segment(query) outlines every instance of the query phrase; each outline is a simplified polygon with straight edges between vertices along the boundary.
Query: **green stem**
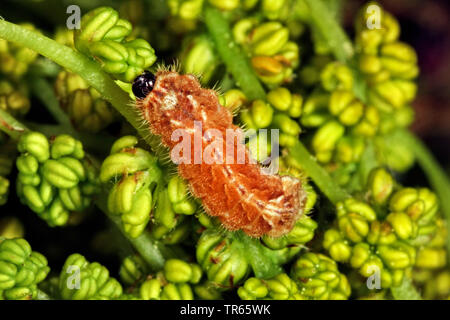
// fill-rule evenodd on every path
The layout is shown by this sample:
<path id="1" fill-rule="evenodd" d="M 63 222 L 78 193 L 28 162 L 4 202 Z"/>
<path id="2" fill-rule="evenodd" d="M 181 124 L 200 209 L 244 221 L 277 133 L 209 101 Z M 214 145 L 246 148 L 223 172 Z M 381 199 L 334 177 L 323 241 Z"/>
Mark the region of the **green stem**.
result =
<path id="1" fill-rule="evenodd" d="M 322 192 L 326 195 L 328 199 L 335 204 L 340 201 L 344 200 L 348 195 L 345 190 L 341 188 L 336 184 L 328 173 L 322 166 L 318 165 L 316 160 L 307 150 L 304 145 L 299 142 L 289 149 L 289 155 L 295 159 L 308 174 Z"/>
<path id="2" fill-rule="evenodd" d="M 164 265 L 165 259 L 161 251 L 164 251 L 164 246 L 155 242 L 151 237 L 149 233 L 145 231 L 137 238 L 132 238 L 125 232 L 120 216 L 108 214 L 106 210 L 103 205 L 99 205 L 97 200 L 97 204 L 106 214 L 133 246 L 136 250 L 146 262 L 152 270 L 157 271 L 161 270 Z"/>
<path id="3" fill-rule="evenodd" d="M 311 22 L 322 35 L 327 42 L 329 47 L 340 62 L 347 63 L 353 59 L 354 55 L 354 50 L 351 42 L 347 35 L 336 20 L 333 14 L 333 10 L 329 10 L 322 0 L 304 0 L 310 10 Z"/>
<path id="4" fill-rule="evenodd" d="M 241 88 L 247 97 L 251 100 L 265 98 L 265 91 L 249 64 L 248 60 L 244 55 L 239 45 L 234 40 L 227 20 L 220 11 L 207 5 L 204 10 L 204 14 L 205 22 L 209 32 L 214 40 L 217 51 L 224 62 L 228 70 L 233 76 L 237 85 Z"/>
<path id="5" fill-rule="evenodd" d="M 7 112 L 0 108 L 0 130 L 4 132 L 14 139 L 18 140 L 22 134 L 28 130 L 28 128 L 26 127 Z"/>
<path id="6" fill-rule="evenodd" d="M 150 146 L 155 147 L 155 141 L 151 138 L 148 128 L 142 127 L 142 120 L 137 114 L 134 108 L 130 107 L 131 101 L 127 93 L 120 89 L 109 75 L 103 72 L 99 64 L 80 53 L 49 38 L 4 20 L 0 20 L 0 38 L 13 42 L 31 49 L 55 62 L 68 70 L 81 76 L 87 83 L 100 92 L 104 99 L 110 102 L 117 111 L 122 114 L 129 123 L 138 131 L 139 135 L 145 139 Z"/>
<path id="7" fill-rule="evenodd" d="M 34 95 L 46 106 L 48 110 L 59 124 L 67 127 L 67 130 L 73 131 L 72 124 L 68 116 L 61 108 L 52 87 L 50 85 L 44 78 L 34 76 L 30 78 L 29 84 Z"/>

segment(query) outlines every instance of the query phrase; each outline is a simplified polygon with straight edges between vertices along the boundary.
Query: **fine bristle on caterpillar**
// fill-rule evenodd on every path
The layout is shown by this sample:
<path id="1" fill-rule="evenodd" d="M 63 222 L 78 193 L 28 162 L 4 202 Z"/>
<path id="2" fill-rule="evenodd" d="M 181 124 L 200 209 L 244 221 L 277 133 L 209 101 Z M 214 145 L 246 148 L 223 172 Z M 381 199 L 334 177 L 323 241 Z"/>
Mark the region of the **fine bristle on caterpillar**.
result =
<path id="1" fill-rule="evenodd" d="M 189 157 L 194 158 L 211 149 L 207 146 L 215 141 L 222 144 L 224 151 L 227 147 L 233 150 L 231 162 L 228 157 L 213 151 L 211 157 L 224 160 L 213 163 L 201 162 L 178 163 L 178 174 L 188 182 L 191 193 L 202 201 L 205 210 L 209 215 L 217 217 L 227 230 L 242 230 L 251 237 L 267 236 L 278 237 L 289 232 L 303 211 L 306 199 L 306 193 L 299 180 L 289 176 L 262 174 L 260 165 L 250 161 L 250 154 L 242 141 L 215 140 L 204 133 L 213 128 L 225 138 L 227 129 L 243 131 L 232 123 L 232 112 L 220 105 L 216 91 L 202 88 L 197 78 L 191 74 L 183 75 L 171 70 L 159 70 L 156 75 L 146 72 L 137 78 L 133 85 L 133 91 L 138 99 L 137 106 L 143 117 L 149 124 L 151 132 L 161 138 L 161 143 L 173 151 L 181 139 L 173 140 L 173 133 L 182 128 L 189 136 L 192 143 L 197 136 L 201 136 L 200 150 L 194 149 L 194 143 L 190 144 L 191 152 Z M 245 162 L 236 161 L 238 151 L 243 151 Z"/>

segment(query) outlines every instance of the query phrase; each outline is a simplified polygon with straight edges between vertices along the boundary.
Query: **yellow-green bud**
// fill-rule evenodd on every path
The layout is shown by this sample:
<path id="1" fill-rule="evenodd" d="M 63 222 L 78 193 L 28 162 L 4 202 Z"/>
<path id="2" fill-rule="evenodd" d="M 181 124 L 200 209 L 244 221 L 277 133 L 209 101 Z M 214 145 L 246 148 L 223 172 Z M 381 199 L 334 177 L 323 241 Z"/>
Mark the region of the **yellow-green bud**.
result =
<path id="1" fill-rule="evenodd" d="M 336 121 L 329 121 L 318 129 L 314 136 L 312 140 L 312 147 L 317 158 L 319 162 L 326 163 L 330 161 L 332 157 L 337 141 L 344 135 L 345 130 L 344 126 L 343 126 Z"/>

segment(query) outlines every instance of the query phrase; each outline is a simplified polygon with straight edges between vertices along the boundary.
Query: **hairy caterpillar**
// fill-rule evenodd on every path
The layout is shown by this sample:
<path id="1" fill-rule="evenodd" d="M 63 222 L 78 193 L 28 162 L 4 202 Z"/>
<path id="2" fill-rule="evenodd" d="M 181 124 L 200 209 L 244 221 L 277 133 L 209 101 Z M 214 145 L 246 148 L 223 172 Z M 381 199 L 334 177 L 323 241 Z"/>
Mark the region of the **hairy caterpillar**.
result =
<path id="1" fill-rule="evenodd" d="M 200 148 L 194 148 L 194 143 L 189 144 L 194 158 L 200 157 L 214 141 L 232 149 L 234 153 L 231 160 L 227 154 L 226 159 L 216 152 L 210 155 L 216 159 L 220 158 L 225 161 L 214 163 L 197 162 L 179 163 L 178 170 L 181 177 L 188 181 L 191 192 L 196 197 L 201 199 L 206 212 L 212 216 L 216 216 L 228 230 L 242 230 L 251 237 L 266 235 L 277 237 L 289 232 L 303 211 L 306 195 L 300 181 L 289 176 L 270 175 L 262 174 L 260 165 L 250 161 L 249 151 L 241 141 L 217 141 L 205 133 L 211 128 L 226 136 L 227 129 L 242 130 L 232 123 L 232 115 L 229 110 L 220 105 L 217 94 L 214 90 L 202 88 L 194 75 L 181 75 L 174 71 L 160 70 L 154 75 L 147 71 L 137 78 L 133 84 L 133 91 L 138 99 L 137 106 L 145 120 L 149 122 L 151 133 L 160 136 L 163 144 L 173 151 L 181 139 L 174 139 L 173 134 L 176 130 L 183 129 L 192 142 L 200 135 Z M 244 163 L 238 162 L 236 158 L 239 150 L 243 150 Z"/>

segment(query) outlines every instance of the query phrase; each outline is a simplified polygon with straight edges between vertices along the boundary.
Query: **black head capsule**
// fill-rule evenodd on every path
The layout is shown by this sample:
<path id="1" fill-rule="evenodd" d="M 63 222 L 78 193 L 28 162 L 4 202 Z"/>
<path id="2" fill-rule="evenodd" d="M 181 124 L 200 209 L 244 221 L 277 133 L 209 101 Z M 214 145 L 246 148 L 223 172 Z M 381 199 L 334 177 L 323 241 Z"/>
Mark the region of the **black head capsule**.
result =
<path id="1" fill-rule="evenodd" d="M 135 78 L 135 79 L 132 85 L 132 90 L 134 94 L 138 99 L 142 99 L 146 97 L 146 95 L 150 93 L 152 90 L 155 84 L 156 79 L 155 75 L 148 71 L 144 71 L 142 74 Z"/>

